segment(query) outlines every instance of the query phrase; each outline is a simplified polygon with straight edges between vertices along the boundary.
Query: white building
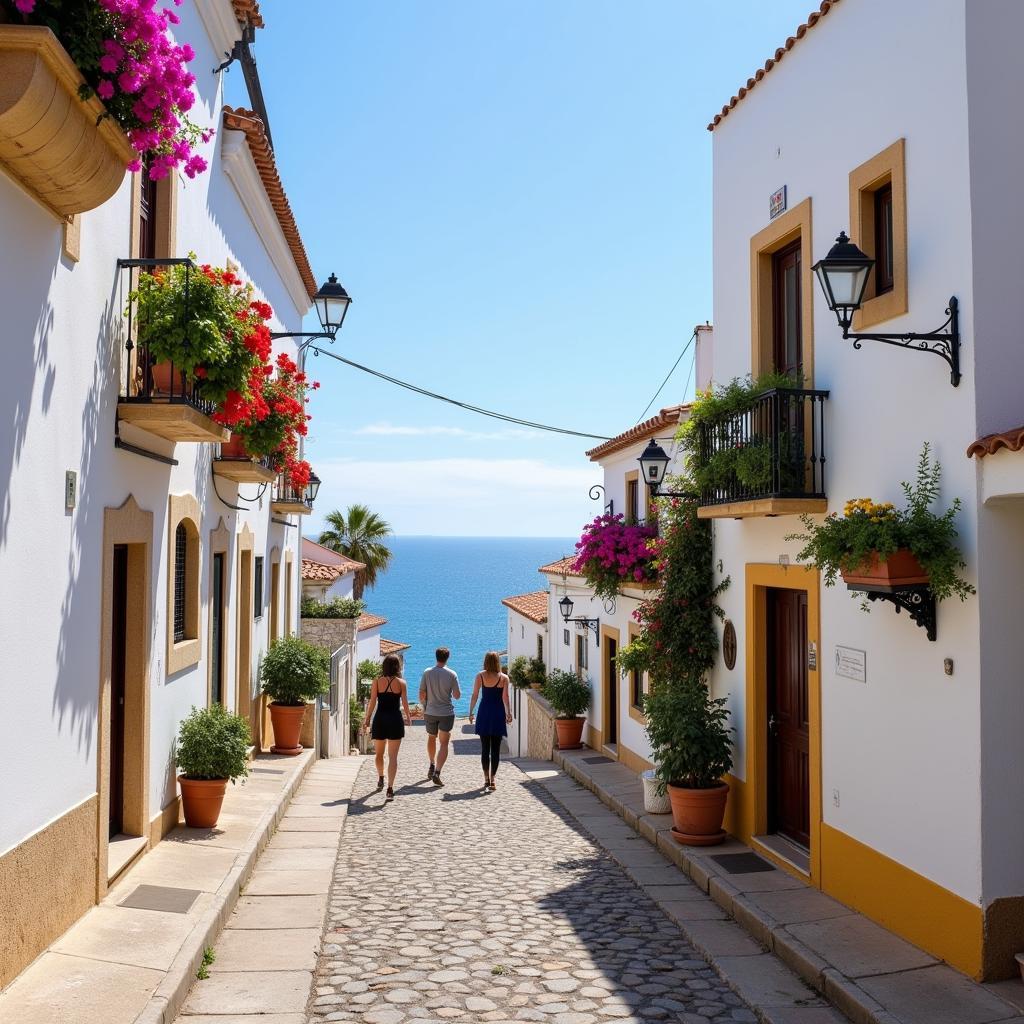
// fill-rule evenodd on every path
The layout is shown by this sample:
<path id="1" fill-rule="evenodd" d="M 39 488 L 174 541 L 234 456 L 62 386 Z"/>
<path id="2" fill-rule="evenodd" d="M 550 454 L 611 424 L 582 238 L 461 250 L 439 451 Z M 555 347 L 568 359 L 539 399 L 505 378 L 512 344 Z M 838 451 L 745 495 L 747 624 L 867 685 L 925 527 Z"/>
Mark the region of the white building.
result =
<path id="1" fill-rule="evenodd" d="M 202 148 L 210 169 L 192 180 L 175 175 L 156 184 L 127 173 L 112 199 L 67 219 L 8 173 L 0 174 L 0 297 L 5 313 L 5 366 L 0 381 L 0 616 L 0 658 L 6 667 L 0 689 L 8 709 L 0 770 L 0 892 L 7 894 L 0 937 L 0 987 L 107 892 L 108 885 L 153 847 L 180 819 L 172 748 L 179 722 L 193 708 L 218 700 L 249 718 L 260 744 L 257 687 L 259 660 L 272 638 L 298 628 L 299 522 L 293 505 L 279 503 L 272 479 L 238 482 L 237 467 L 216 461 L 225 431 L 189 405 L 155 407 L 119 400 L 133 394 L 124 317 L 130 272 L 118 268 L 120 258 L 176 258 L 195 251 L 199 262 L 232 267 L 274 308 L 273 330 L 299 331 L 317 286 L 280 182 L 267 130 L 252 112 L 224 107 L 223 76 L 211 73 L 242 34 L 241 20 L 262 24 L 253 0 L 200 0 L 181 8 L 177 36 L 195 48 L 196 99 L 192 120 L 217 132 Z M 275 349 L 296 353 L 289 340 Z"/>
<path id="2" fill-rule="evenodd" d="M 359 570 L 365 568 L 364 564 L 348 558 L 307 538 L 302 538 L 302 596 L 326 602 L 337 598 L 349 600 L 354 597 L 355 574 Z"/>
<path id="3" fill-rule="evenodd" d="M 512 596 L 502 599 L 502 605 L 508 609 L 507 659 L 509 664 L 517 657 L 538 658 L 547 663 L 549 645 L 548 636 L 548 590 L 541 590 L 527 594 Z"/>
<path id="4" fill-rule="evenodd" d="M 1018 42 L 1024 35 L 1024 6 L 1014 0 L 827 0 L 713 120 L 714 375 L 718 383 L 776 368 L 801 372 L 805 388 L 829 393 L 798 398 L 779 436 L 798 430 L 805 447 L 804 484 L 784 493 L 709 495 L 700 514 L 713 520 L 715 559 L 732 584 L 721 600 L 736 640 L 713 672 L 712 691 L 730 699 L 737 746 L 726 826 L 768 859 L 975 977 L 1008 977 L 1024 944 L 1024 703 L 1020 696 L 1024 643 L 1016 604 L 1024 565 L 1024 458 L 990 436 L 973 462 L 964 456 L 970 442 L 1024 421 L 1020 384 L 1024 374 L 1017 295 L 1024 270 L 1021 246 L 1024 137 L 1012 127 L 1019 122 Z M 960 545 L 979 596 L 938 605 L 934 643 L 910 616 L 878 599 L 866 615 L 845 587 L 824 588 L 819 572 L 796 565 L 798 512 L 842 511 L 845 500 L 863 496 L 899 504 L 925 440 L 943 465 L 942 506 L 961 498 Z M 859 351 L 845 340 L 810 271 L 842 229 L 877 262 L 853 332 L 926 332 L 944 323 L 951 294 L 959 300 L 962 383 L 951 387 L 950 367 L 934 355 L 865 340 Z"/>

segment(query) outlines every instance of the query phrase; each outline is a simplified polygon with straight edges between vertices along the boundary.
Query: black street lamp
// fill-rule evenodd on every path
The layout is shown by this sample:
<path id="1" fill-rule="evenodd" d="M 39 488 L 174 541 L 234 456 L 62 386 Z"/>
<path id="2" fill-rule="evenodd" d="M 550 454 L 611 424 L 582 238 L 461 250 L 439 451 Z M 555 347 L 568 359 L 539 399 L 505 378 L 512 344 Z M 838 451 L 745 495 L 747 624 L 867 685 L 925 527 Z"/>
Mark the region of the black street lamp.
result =
<path id="1" fill-rule="evenodd" d="M 845 232 L 841 232 L 826 257 L 813 266 L 829 307 L 836 315 L 844 340 L 853 340 L 855 350 L 860 348 L 864 340 L 877 341 L 913 350 L 934 353 L 949 364 L 951 385 L 957 388 L 961 379 L 959 355 L 961 342 L 958 318 L 958 299 L 951 296 L 946 310 L 947 320 L 937 329 L 927 333 L 909 332 L 901 334 L 861 333 L 850 333 L 854 313 L 861 308 L 869 276 L 875 261 L 864 253 L 848 237 Z"/>
<path id="2" fill-rule="evenodd" d="M 593 630 L 595 637 L 595 643 L 600 645 L 599 632 L 599 619 L 594 619 L 583 617 L 571 617 L 574 606 L 574 601 L 566 594 L 558 603 L 564 622 L 574 622 L 584 626 L 589 629 Z"/>
<path id="3" fill-rule="evenodd" d="M 643 478 L 650 489 L 651 496 L 656 498 L 665 497 L 673 497 L 691 500 L 695 500 L 698 496 L 691 492 L 670 492 L 661 490 L 670 458 L 660 444 L 652 438 L 638 460 L 640 464 Z"/>
<path id="4" fill-rule="evenodd" d="M 312 508 L 316 499 L 321 483 L 321 479 L 317 476 L 315 472 L 311 471 L 308 482 L 304 490 L 304 500 L 307 505 Z"/>
<path id="5" fill-rule="evenodd" d="M 337 333 L 341 328 L 352 300 L 345 289 L 337 279 L 336 275 L 332 273 L 329 278 L 312 297 L 323 329 L 319 332 L 271 332 L 272 339 L 297 338 L 307 339 L 298 345 L 300 362 L 304 361 L 305 352 L 313 341 L 321 339 L 333 343 Z"/>

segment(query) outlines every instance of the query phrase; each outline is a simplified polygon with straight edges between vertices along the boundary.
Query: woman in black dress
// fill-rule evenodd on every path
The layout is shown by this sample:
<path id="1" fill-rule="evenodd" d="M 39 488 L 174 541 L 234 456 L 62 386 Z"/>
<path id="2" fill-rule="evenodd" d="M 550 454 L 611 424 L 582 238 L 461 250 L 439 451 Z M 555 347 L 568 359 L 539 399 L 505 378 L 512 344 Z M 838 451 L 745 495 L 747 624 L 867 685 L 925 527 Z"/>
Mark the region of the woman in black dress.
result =
<path id="1" fill-rule="evenodd" d="M 386 802 L 394 799 L 394 785 L 398 764 L 398 752 L 405 733 L 405 725 L 411 725 L 406 681 L 400 677 L 401 663 L 396 655 L 388 655 L 383 662 L 381 677 L 374 681 L 365 720 L 364 730 L 372 723 L 371 735 L 375 744 L 375 760 L 378 777 L 378 792 L 384 788 L 384 753 L 387 748 L 388 761 Z"/>

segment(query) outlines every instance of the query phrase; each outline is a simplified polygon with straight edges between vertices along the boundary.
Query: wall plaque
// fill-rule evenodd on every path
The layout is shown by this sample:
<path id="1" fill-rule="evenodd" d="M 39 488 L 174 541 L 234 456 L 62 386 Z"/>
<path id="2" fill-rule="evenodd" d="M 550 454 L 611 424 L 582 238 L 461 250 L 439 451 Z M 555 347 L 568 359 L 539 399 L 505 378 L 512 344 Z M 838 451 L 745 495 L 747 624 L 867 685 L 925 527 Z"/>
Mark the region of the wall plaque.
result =
<path id="1" fill-rule="evenodd" d="M 787 209 L 787 187 L 784 185 L 770 195 L 770 219 L 774 219 Z"/>
<path id="2" fill-rule="evenodd" d="M 731 670 L 735 668 L 737 653 L 737 638 L 735 628 L 731 620 L 725 620 L 722 642 L 722 649 L 724 662 L 727 669 Z"/>
<path id="3" fill-rule="evenodd" d="M 835 669 L 836 675 L 863 683 L 866 682 L 866 652 L 861 650 L 837 645 L 835 649 Z"/>

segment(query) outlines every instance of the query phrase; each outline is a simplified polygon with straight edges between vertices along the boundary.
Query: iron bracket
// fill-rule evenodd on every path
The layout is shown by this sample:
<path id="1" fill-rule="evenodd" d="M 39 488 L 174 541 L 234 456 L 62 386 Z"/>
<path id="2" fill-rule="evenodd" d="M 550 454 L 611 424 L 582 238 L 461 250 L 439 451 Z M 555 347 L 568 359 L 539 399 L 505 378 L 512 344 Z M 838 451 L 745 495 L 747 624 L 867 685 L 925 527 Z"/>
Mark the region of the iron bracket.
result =
<path id="1" fill-rule="evenodd" d="M 905 609 L 912 621 L 925 630 L 929 641 L 933 642 L 937 641 L 937 603 L 933 594 L 928 586 L 911 586 L 865 591 L 862 585 L 848 585 L 849 589 L 863 593 L 868 600 L 873 602 L 881 600 L 890 603 L 896 608 L 897 614 Z"/>

